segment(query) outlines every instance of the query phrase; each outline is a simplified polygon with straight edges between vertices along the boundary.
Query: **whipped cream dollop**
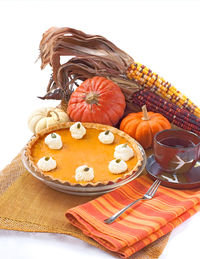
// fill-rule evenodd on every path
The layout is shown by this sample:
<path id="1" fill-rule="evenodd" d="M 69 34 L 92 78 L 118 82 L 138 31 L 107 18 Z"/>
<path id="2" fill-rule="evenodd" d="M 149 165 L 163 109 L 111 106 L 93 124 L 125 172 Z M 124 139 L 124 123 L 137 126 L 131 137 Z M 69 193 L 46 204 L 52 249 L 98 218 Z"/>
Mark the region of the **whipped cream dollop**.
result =
<path id="1" fill-rule="evenodd" d="M 86 134 L 86 130 L 85 127 L 80 123 L 82 122 L 77 122 L 73 124 L 70 128 L 70 130 L 72 138 L 79 139 L 84 138 L 82 137 Z"/>
<path id="2" fill-rule="evenodd" d="M 113 143 L 114 139 L 114 137 L 113 133 L 108 130 L 105 131 L 100 133 L 98 137 L 99 141 L 104 144 L 109 144 Z"/>
<path id="3" fill-rule="evenodd" d="M 55 160 L 51 157 L 45 156 L 47 157 L 42 157 L 37 163 L 38 168 L 43 171 L 50 171 L 56 168 L 57 164 Z"/>
<path id="4" fill-rule="evenodd" d="M 120 159 L 116 159 L 114 160 L 113 160 L 109 162 L 109 166 L 108 167 L 110 172 L 114 174 L 119 174 L 125 172 L 127 170 L 127 166 L 126 162 Z"/>
<path id="5" fill-rule="evenodd" d="M 49 148 L 52 149 L 61 149 L 63 145 L 62 142 L 60 135 L 56 133 L 52 133 L 48 135 L 47 135 L 45 139 L 45 144 L 48 145 Z"/>
<path id="6" fill-rule="evenodd" d="M 79 166 L 76 170 L 75 173 L 75 177 L 76 181 L 91 181 L 94 177 L 94 172 L 93 168 L 89 167 L 86 165 L 81 165 L 83 166 Z"/>
<path id="7" fill-rule="evenodd" d="M 125 161 L 127 161 L 134 156 L 134 152 L 132 148 L 129 146 L 127 145 L 129 144 L 121 144 L 115 147 L 114 157 L 117 159 L 121 159 Z"/>

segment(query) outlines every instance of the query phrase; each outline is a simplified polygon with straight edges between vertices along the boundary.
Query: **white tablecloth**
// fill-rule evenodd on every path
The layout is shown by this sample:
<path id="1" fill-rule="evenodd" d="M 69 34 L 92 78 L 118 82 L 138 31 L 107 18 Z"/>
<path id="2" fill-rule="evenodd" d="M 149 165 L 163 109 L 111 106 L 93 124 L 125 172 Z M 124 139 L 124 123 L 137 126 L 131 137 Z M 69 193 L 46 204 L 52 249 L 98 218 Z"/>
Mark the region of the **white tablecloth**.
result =
<path id="1" fill-rule="evenodd" d="M 76 258 L 89 259 L 114 258 L 111 255 L 76 238 L 62 234 L 44 233 L 32 233 L 4 230 L 0 230 L 0 241 L 1 259 L 35 259 L 46 258 L 50 259 L 61 258 Z M 199 259 L 199 230 L 200 214 L 198 213 L 190 219 L 183 223 L 173 231 L 167 245 L 159 259 L 189 259 L 187 258 L 195 259 Z"/>

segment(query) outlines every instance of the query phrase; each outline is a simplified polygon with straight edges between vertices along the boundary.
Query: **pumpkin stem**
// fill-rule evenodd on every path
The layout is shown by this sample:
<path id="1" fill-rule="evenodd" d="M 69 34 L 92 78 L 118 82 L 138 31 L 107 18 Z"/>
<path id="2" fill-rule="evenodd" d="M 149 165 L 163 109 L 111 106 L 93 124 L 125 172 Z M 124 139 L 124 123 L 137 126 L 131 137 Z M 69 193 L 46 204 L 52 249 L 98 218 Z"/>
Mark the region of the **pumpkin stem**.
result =
<path id="1" fill-rule="evenodd" d="M 142 120 L 149 120 L 148 112 L 147 111 L 146 105 L 144 105 L 143 107 L 142 105 L 142 109 L 143 115 Z"/>
<path id="2" fill-rule="evenodd" d="M 89 92 L 87 95 L 86 93 L 85 100 L 88 104 L 98 104 L 98 99 L 99 95 L 98 94 L 93 92 Z"/>
<path id="3" fill-rule="evenodd" d="M 53 110 L 49 110 L 47 114 L 47 117 L 51 117 L 51 113 L 53 113 L 57 116 L 57 120 L 58 122 L 60 118 L 58 113 L 57 112 Z"/>

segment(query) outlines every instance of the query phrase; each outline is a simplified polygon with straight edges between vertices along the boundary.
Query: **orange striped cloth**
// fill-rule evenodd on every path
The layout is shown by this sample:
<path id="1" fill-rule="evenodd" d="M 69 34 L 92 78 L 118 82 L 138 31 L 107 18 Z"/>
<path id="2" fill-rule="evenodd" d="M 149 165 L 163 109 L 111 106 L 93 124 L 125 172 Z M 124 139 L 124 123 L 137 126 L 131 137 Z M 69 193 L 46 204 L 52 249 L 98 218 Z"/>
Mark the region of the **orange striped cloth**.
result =
<path id="1" fill-rule="evenodd" d="M 126 258 L 169 232 L 184 221 L 200 210 L 200 188 L 191 190 L 176 190 L 161 186 L 159 186 L 158 190 L 153 199 L 139 202 L 123 214 L 113 223 L 108 225 L 103 221 L 134 200 L 142 196 L 148 189 L 152 183 L 152 180 L 147 177 L 149 176 L 141 176 L 133 181 L 111 192 L 89 202 L 70 209 L 67 211 L 66 216 L 72 224 L 82 230 L 84 234 L 92 238 L 108 249 L 116 253 L 121 257 Z"/>

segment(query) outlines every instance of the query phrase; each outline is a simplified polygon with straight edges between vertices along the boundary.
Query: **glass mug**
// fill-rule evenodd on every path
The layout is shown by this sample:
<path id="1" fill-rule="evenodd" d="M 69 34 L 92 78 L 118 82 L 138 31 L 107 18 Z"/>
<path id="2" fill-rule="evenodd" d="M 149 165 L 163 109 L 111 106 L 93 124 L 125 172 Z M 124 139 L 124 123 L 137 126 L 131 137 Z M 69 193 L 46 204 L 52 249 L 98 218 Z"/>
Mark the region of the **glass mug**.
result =
<path id="1" fill-rule="evenodd" d="M 165 172 L 172 173 L 181 174 L 186 172 L 190 170 L 195 164 L 200 157 L 200 137 L 197 135 L 189 131 L 178 129 L 170 129 L 168 130 L 164 130 L 156 134 L 154 138 L 154 153 L 156 161 Z"/>

